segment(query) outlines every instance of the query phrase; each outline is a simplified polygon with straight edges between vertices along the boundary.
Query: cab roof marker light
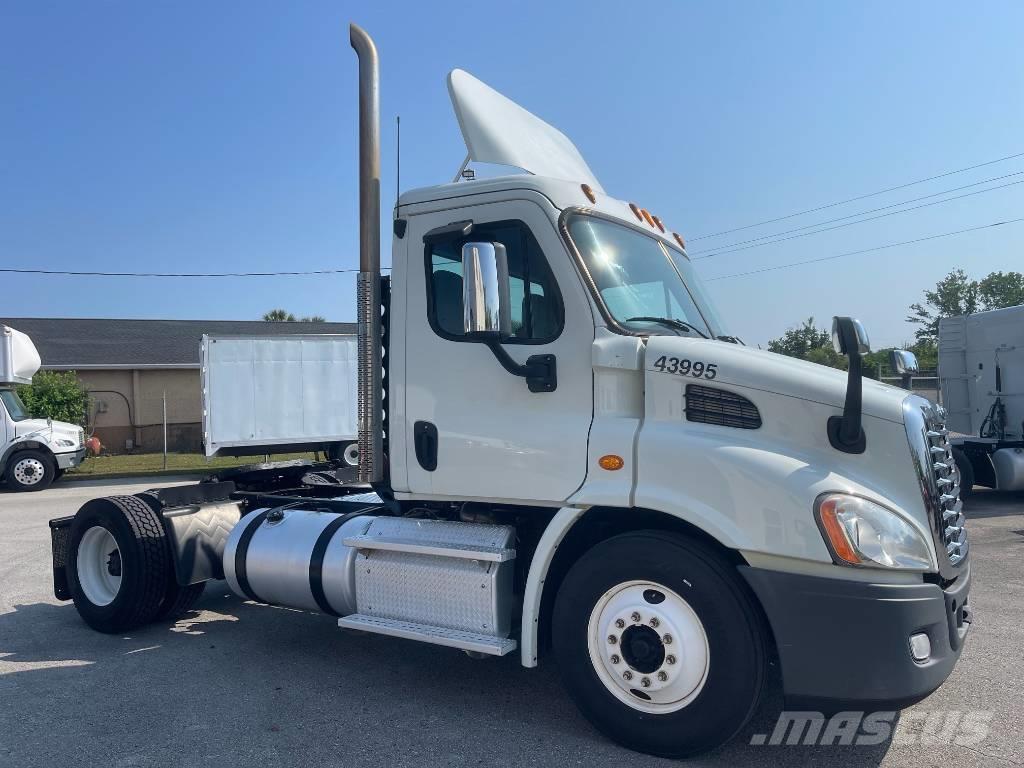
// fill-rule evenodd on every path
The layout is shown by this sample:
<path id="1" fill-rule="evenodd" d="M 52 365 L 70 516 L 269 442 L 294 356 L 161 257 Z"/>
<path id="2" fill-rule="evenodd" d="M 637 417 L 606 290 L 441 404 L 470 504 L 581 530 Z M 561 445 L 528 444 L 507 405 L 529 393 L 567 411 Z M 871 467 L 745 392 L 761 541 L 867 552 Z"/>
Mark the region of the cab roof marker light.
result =
<path id="1" fill-rule="evenodd" d="M 646 209 L 641 209 L 641 213 L 646 223 L 654 229 L 655 225 L 651 215 Z"/>
<path id="2" fill-rule="evenodd" d="M 672 232 L 673 237 L 679 245 L 679 246 L 685 250 L 685 242 L 682 236 L 676 232 Z"/>
<path id="3" fill-rule="evenodd" d="M 592 204 L 596 204 L 596 196 L 593 190 L 590 185 L 584 183 L 580 185 L 584 194 L 587 198 Z"/>
<path id="4" fill-rule="evenodd" d="M 651 217 L 653 221 L 655 226 L 659 229 L 660 232 L 665 233 L 666 229 L 663 223 L 659 217 L 652 214 Z"/>
<path id="5" fill-rule="evenodd" d="M 641 209 L 634 203 L 629 203 L 629 207 L 638 220 L 642 222 L 643 218 L 641 213 Z"/>

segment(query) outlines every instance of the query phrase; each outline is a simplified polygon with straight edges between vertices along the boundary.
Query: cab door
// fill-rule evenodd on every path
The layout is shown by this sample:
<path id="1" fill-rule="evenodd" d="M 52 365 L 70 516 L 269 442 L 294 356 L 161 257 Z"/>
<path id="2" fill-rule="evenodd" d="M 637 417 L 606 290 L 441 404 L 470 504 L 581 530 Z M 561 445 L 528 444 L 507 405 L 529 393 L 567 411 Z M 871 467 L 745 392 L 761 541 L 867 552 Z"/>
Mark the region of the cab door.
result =
<path id="1" fill-rule="evenodd" d="M 529 200 L 515 200 L 410 217 L 407 278 L 404 430 L 409 492 L 418 497 L 504 500 L 555 503 L 566 499 L 585 481 L 587 442 L 593 411 L 591 351 L 595 326 L 583 286 L 556 231 L 552 212 Z M 523 364 L 532 355 L 554 355 L 557 383 L 553 391 L 531 392 L 525 379 L 507 372 L 488 345 L 467 338 L 463 331 L 463 308 L 461 246 L 465 241 L 502 243 L 508 256 L 513 334 L 501 346 L 514 363 Z M 426 241 L 427 235 L 461 221 L 472 222 L 471 234 Z"/>

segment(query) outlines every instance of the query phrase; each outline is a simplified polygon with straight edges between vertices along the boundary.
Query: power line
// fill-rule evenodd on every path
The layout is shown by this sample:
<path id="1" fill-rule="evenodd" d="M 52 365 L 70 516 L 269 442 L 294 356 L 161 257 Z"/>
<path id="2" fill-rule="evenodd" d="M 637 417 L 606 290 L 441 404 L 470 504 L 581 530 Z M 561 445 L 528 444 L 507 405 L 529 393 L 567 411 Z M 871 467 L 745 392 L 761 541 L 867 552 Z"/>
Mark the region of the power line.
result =
<path id="1" fill-rule="evenodd" d="M 72 276 L 123 277 L 156 278 L 220 278 L 286 276 L 307 276 L 352 273 L 357 273 L 359 269 L 331 269 L 299 271 L 251 272 L 195 273 L 124 272 L 85 271 L 9 268 L 0 268 L 0 273 L 30 274 Z M 381 270 L 390 270 L 391 267 L 383 266 Z"/>
<path id="2" fill-rule="evenodd" d="M 1024 152 L 1021 152 L 970 166 L 946 172 L 925 178 L 819 206 L 778 217 L 699 236 L 686 238 L 690 242 L 705 239 L 769 224 L 861 200 L 931 181 L 1024 156 Z"/>
<path id="3" fill-rule="evenodd" d="M 976 231 L 1024 221 L 1024 217 L 997 222 L 940 234 L 894 243 L 812 259 L 767 267 L 753 270 L 710 278 L 707 278 L 707 282 L 746 276 L 821 262 L 893 248 Z"/>
<path id="4" fill-rule="evenodd" d="M 949 189 L 871 209 L 857 213 L 822 221 L 816 223 L 742 241 L 696 251 L 687 251 L 691 257 L 704 253 L 715 252 L 711 255 L 732 251 L 725 250 L 740 246 L 811 229 L 836 222 L 843 221 L 898 207 L 920 201 L 978 186 L 988 183 L 1018 176 L 1024 175 L 1024 171 L 1018 171 Z M 1011 185 L 1002 185 L 984 191 L 991 191 Z M 914 208 L 906 210 L 917 210 Z"/>
<path id="5" fill-rule="evenodd" d="M 694 257 L 694 260 L 705 259 L 787 241 L 843 228 L 917 210 L 935 205 L 949 202 L 972 196 L 1024 183 L 1024 179 L 990 188 L 967 193 L 949 198 L 895 211 L 859 220 L 799 234 L 768 241 Z"/>

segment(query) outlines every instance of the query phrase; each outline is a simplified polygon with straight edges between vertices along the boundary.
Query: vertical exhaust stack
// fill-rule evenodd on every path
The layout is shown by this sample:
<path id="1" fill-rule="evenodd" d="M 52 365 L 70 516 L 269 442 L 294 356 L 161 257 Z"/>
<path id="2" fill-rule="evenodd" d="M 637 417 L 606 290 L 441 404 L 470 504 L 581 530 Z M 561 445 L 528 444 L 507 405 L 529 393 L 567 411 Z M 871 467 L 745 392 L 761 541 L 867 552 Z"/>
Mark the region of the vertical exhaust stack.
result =
<path id="1" fill-rule="evenodd" d="M 357 282 L 358 349 L 358 430 L 359 459 L 358 480 L 365 483 L 379 483 L 383 478 L 382 409 L 382 338 L 380 268 L 380 148 L 379 69 L 376 47 L 368 34 L 356 24 L 350 24 L 350 42 L 359 59 L 359 213 L 360 265 Z"/>

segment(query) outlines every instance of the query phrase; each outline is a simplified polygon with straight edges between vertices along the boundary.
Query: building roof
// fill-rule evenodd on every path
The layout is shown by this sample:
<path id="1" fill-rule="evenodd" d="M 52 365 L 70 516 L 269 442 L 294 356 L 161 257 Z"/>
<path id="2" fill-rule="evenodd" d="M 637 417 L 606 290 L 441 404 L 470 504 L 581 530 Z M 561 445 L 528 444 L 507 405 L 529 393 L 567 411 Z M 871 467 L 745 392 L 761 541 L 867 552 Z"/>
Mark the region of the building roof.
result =
<path id="1" fill-rule="evenodd" d="M 0 318 L 0 325 L 7 325 L 28 335 L 39 350 L 43 369 L 178 368 L 198 368 L 200 360 L 200 343 L 202 335 L 282 335 L 302 333 L 317 334 L 356 334 L 356 323 L 187 320 L 150 320 L 71 318 Z"/>

